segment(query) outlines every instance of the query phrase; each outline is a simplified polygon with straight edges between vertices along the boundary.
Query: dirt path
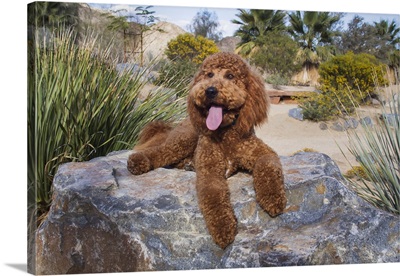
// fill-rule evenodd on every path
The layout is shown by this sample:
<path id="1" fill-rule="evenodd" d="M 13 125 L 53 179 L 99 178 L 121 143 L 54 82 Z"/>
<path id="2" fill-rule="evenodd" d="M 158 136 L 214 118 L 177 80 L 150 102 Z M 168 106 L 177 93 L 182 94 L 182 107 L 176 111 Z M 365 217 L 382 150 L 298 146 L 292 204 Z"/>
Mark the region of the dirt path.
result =
<path id="1" fill-rule="evenodd" d="M 276 105 L 271 105 L 268 122 L 260 127 L 256 129 L 257 136 L 270 146 L 280 155 L 287 156 L 305 148 L 310 148 L 316 151 L 324 153 L 331 157 L 339 167 L 342 173 L 347 172 L 351 167 L 349 163 L 340 150 L 339 145 L 345 153 L 347 157 L 353 165 L 357 164 L 354 157 L 347 151 L 348 140 L 346 132 L 339 132 L 331 130 L 321 130 L 318 123 L 307 121 L 300 121 L 288 116 L 289 109 L 297 107 L 297 104 L 278 104 Z"/>

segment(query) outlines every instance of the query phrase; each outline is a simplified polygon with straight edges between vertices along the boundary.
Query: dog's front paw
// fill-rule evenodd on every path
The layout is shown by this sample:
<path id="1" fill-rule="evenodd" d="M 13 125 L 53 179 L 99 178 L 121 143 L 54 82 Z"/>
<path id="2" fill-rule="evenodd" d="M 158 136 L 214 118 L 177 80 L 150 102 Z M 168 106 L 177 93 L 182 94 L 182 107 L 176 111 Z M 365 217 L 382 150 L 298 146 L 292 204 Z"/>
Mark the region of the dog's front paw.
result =
<path id="1" fill-rule="evenodd" d="M 127 162 L 127 168 L 131 173 L 135 175 L 139 175 L 147 172 L 151 170 L 151 164 L 149 159 L 142 153 L 138 152 L 130 155 Z"/>
<path id="2" fill-rule="evenodd" d="M 260 205 L 271 217 L 275 217 L 283 213 L 284 210 L 286 206 L 287 200 L 284 192 L 282 193 L 276 193 L 271 195 L 267 195 L 262 198 L 259 198 L 258 201 Z"/>
<path id="3" fill-rule="evenodd" d="M 234 241 L 237 231 L 237 221 L 232 210 L 225 210 L 226 212 L 221 211 L 223 210 L 218 210 L 215 217 L 211 217 L 207 223 L 208 229 L 215 243 L 220 247 L 224 249 L 230 244 Z"/>

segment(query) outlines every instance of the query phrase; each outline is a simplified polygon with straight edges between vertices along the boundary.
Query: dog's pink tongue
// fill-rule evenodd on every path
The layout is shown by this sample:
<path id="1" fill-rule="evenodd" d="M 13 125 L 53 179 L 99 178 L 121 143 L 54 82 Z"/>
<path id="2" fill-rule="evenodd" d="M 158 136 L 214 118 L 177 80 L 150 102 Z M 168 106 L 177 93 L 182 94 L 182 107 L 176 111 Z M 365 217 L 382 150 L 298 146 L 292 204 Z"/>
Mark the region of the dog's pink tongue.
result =
<path id="1" fill-rule="evenodd" d="M 222 107 L 213 106 L 209 109 L 209 113 L 206 120 L 206 124 L 208 128 L 208 129 L 213 131 L 217 129 L 220 125 L 222 122 Z"/>

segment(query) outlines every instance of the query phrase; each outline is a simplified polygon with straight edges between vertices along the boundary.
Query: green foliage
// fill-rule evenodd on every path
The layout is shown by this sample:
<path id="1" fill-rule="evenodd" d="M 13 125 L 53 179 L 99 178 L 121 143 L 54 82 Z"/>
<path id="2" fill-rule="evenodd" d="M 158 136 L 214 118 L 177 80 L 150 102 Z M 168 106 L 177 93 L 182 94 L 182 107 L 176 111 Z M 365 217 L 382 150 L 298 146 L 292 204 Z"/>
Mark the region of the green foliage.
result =
<path id="1" fill-rule="evenodd" d="M 28 25 L 38 27 L 44 27 L 52 29 L 52 28 L 62 26 L 60 25 L 69 26 L 75 25 L 79 23 L 79 8 L 80 4 L 76 3 L 49 2 L 48 2 L 35 2 L 28 5 Z"/>
<path id="2" fill-rule="evenodd" d="M 301 47 L 304 48 L 315 49 L 317 45 L 319 45 L 322 43 L 330 43 L 334 40 L 332 39 L 339 34 L 335 29 L 336 25 L 340 20 L 343 14 L 337 13 L 309 11 L 300 12 L 302 11 L 297 11 L 289 14 L 289 23 L 290 21 L 289 33 L 299 42 Z"/>
<path id="3" fill-rule="evenodd" d="M 219 50 L 215 43 L 211 40 L 205 38 L 201 36 L 196 37 L 188 33 L 187 33 L 176 36 L 178 37 L 169 41 L 165 53 L 169 59 L 173 61 L 180 60 L 192 61 L 196 64 L 201 64 L 206 57 L 219 51 Z"/>
<path id="4" fill-rule="evenodd" d="M 368 54 L 354 54 L 353 52 L 349 52 L 344 55 L 336 56 L 329 61 L 322 64 L 319 69 L 321 88 L 323 90 L 341 90 L 348 88 L 357 101 L 361 100 L 372 94 L 375 89 L 375 84 L 385 84 L 383 73 L 385 67 L 376 60 L 376 58 Z"/>
<path id="5" fill-rule="evenodd" d="M 184 60 L 179 59 L 175 61 L 163 60 L 160 64 L 159 75 L 155 82 L 155 85 L 162 86 L 170 88 L 175 89 L 181 93 L 185 94 L 192 79 L 194 75 L 198 69 L 199 65 L 192 62 L 193 61 L 182 59 Z"/>
<path id="6" fill-rule="evenodd" d="M 259 38 L 260 42 L 263 46 L 253 53 L 250 58 L 250 62 L 259 68 L 263 69 L 268 74 L 278 75 L 282 78 L 289 79 L 295 73 L 301 69 L 301 64 L 294 63 L 296 56 L 298 50 L 297 43 L 291 39 L 288 35 L 276 32 L 272 32 L 269 34 Z"/>
<path id="7" fill-rule="evenodd" d="M 383 39 L 391 45 L 395 47 L 400 43 L 400 26 L 399 28 L 393 18 L 392 23 L 390 23 L 386 20 L 382 20 L 378 22 L 374 22 L 374 25 L 376 29 L 376 31 L 380 38 Z"/>
<path id="8" fill-rule="evenodd" d="M 347 130 L 349 139 L 349 150 L 359 162 L 359 166 L 355 166 L 351 172 L 357 176 L 358 182 L 348 179 L 358 194 L 373 205 L 395 214 L 400 214 L 400 107 L 399 103 L 400 97 L 399 87 L 391 86 L 388 99 L 388 105 L 381 105 L 381 112 L 385 117 L 390 115 L 390 119 L 381 119 L 371 126 L 361 125 L 363 131 Z"/>
<path id="9" fill-rule="evenodd" d="M 343 31 L 341 39 L 338 41 L 337 46 L 342 53 L 346 53 L 348 51 L 352 51 L 357 54 L 362 53 L 368 53 L 376 57 L 379 61 L 388 65 L 394 68 L 398 68 L 399 64 L 396 60 L 396 51 L 399 52 L 398 47 L 400 40 L 400 29 L 396 24 L 394 20 L 390 23 L 386 20 L 382 20 L 373 24 L 371 24 L 364 22 L 364 18 L 357 15 L 348 23 L 348 28 L 344 31 Z"/>
<path id="10" fill-rule="evenodd" d="M 290 85 L 291 83 L 290 77 L 286 75 L 281 75 L 283 74 L 275 73 L 277 74 L 273 74 L 266 76 L 265 80 L 267 84 L 272 84 L 275 89 L 279 89 L 279 86 L 286 85 Z"/>
<path id="11" fill-rule="evenodd" d="M 239 9 L 240 13 L 235 15 L 240 19 L 232 19 L 232 23 L 239 25 L 239 29 L 235 32 L 234 36 L 238 36 L 242 39 L 238 45 L 238 52 L 243 56 L 248 56 L 252 53 L 253 49 L 257 49 L 258 47 L 262 47 L 263 42 L 262 38 L 272 32 L 278 33 L 282 32 L 286 29 L 284 22 L 286 16 L 286 12 L 278 10 L 261 10 L 251 9 L 249 10 Z"/>
<path id="12" fill-rule="evenodd" d="M 303 118 L 307 120 L 316 121 L 326 121 L 332 119 L 339 114 L 339 110 L 337 105 L 335 101 L 333 100 L 335 96 L 328 92 L 329 93 L 307 93 L 307 97 L 301 97 L 300 95 L 296 98 L 300 106 L 303 110 Z"/>
<path id="13" fill-rule="evenodd" d="M 155 93 L 141 100 L 139 94 L 145 82 L 146 72 L 129 73 L 125 72 L 119 73 L 114 69 L 116 64 L 109 58 L 110 48 L 102 50 L 98 48 L 98 43 L 91 35 L 87 35 L 87 40 L 81 42 L 79 46 L 74 43 L 75 39 L 72 31 L 60 31 L 52 34 L 51 39 L 47 41 L 36 39 L 34 45 L 29 50 L 31 57 L 28 70 L 28 189 L 30 193 L 30 202 L 45 208 L 51 201 L 51 189 L 52 179 L 59 165 L 66 162 L 75 161 L 85 161 L 96 156 L 103 156 L 112 151 L 131 148 L 135 143 L 141 128 L 150 121 L 160 119 L 169 120 L 181 115 L 184 110 L 183 105 L 175 97 L 174 93 Z"/>
<path id="14" fill-rule="evenodd" d="M 300 47 L 300 50 L 298 54 L 298 62 L 304 64 L 318 64 L 326 59 L 325 58 L 333 55 L 333 49 L 327 46 L 331 45 L 334 40 L 339 34 L 337 27 L 343 14 L 338 13 L 307 11 L 302 12 L 297 11 L 295 12 L 289 13 L 289 22 L 290 24 L 288 30 L 292 36 L 298 43 Z"/>
<path id="15" fill-rule="evenodd" d="M 326 62 L 321 64 L 319 70 L 320 77 L 319 81 L 321 85 L 320 87 L 321 93 L 309 95 L 311 96 L 304 99 L 300 99 L 299 105 L 303 108 L 303 114 L 305 119 L 317 121 L 324 120 L 328 120 L 335 116 L 342 114 L 350 114 L 354 112 L 354 105 L 363 103 L 364 100 L 374 93 L 377 84 L 382 85 L 386 84 L 384 77 L 384 66 L 377 61 L 375 57 L 367 54 L 356 54 L 349 52 L 344 55 L 337 56 Z"/>

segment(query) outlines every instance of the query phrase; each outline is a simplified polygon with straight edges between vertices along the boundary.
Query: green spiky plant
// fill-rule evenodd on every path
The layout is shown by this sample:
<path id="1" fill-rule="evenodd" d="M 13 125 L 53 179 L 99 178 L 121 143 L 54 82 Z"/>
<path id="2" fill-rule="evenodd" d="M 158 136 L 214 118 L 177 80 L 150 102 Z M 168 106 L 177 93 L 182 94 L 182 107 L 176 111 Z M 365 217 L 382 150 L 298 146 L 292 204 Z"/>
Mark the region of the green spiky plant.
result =
<path id="1" fill-rule="evenodd" d="M 359 163 L 352 171 L 357 176 L 358 182 L 350 178 L 348 179 L 358 194 L 373 205 L 395 214 L 400 214 L 400 104 L 400 95 L 399 86 L 391 85 L 387 88 L 388 92 L 386 104 L 381 104 L 380 110 L 381 116 L 373 125 L 361 124 L 361 130 L 347 130 L 349 140 L 349 144 L 348 148 L 351 154 L 354 155 Z"/>
<path id="2" fill-rule="evenodd" d="M 139 94 L 146 82 L 149 69 L 135 72 L 118 72 L 114 69 L 116 64 L 110 55 L 112 45 L 103 50 L 98 48 L 98 40 L 92 35 L 87 35 L 85 40 L 78 43 L 73 30 L 64 30 L 60 29 L 52 34 L 44 36 L 37 32 L 35 39 L 30 41 L 28 69 L 28 187 L 29 203 L 39 208 L 38 214 L 45 212 L 51 202 L 51 188 L 53 176 L 60 164 L 72 161 L 85 161 L 98 156 L 103 156 L 113 151 L 132 148 L 136 141 L 140 130 L 147 123 L 154 120 L 175 120 L 180 118 L 185 111 L 183 98 L 175 95 L 186 95 L 180 91 L 158 89 L 144 98 Z"/>

